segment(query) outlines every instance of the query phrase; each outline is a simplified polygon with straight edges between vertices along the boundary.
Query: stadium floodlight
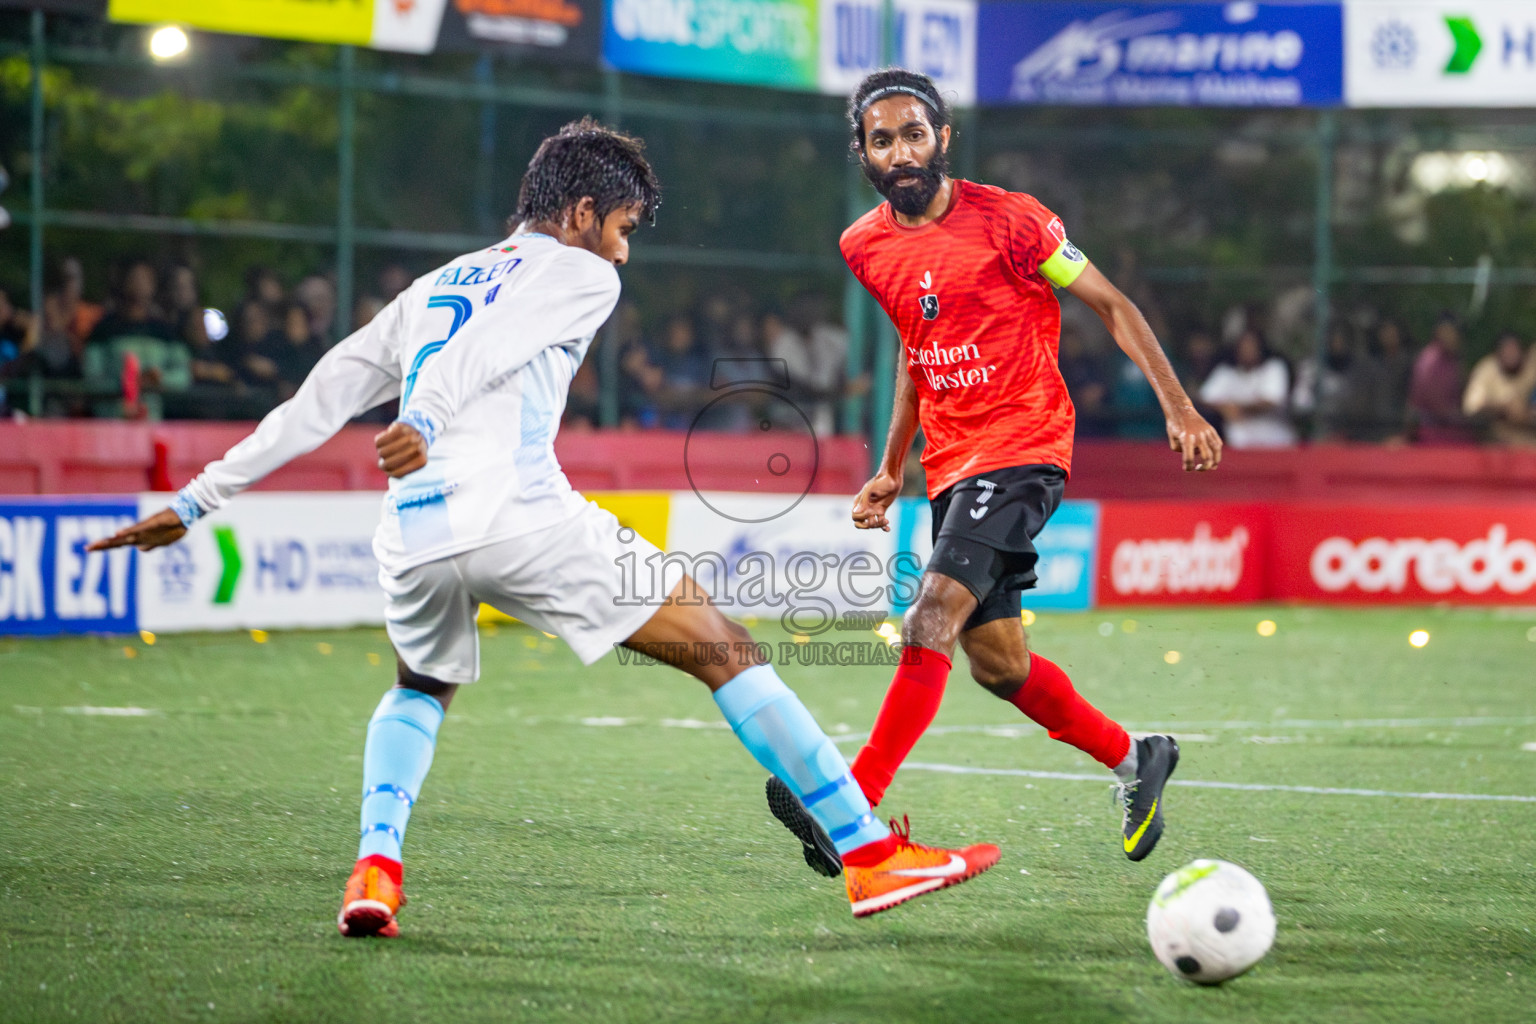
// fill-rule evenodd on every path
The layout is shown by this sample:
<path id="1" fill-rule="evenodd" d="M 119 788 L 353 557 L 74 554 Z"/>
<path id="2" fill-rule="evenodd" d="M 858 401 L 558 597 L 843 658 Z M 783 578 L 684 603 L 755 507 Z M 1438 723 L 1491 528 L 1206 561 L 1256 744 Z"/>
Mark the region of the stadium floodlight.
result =
<path id="1" fill-rule="evenodd" d="M 1480 184 L 1498 188 L 1515 188 L 1529 191 L 1529 184 L 1522 178 L 1518 166 L 1503 153 L 1494 151 L 1464 151 L 1460 152 L 1429 152 L 1419 154 L 1412 163 L 1410 173 L 1413 180 L 1421 189 L 1431 194 L 1453 189 L 1471 188 Z"/>
<path id="2" fill-rule="evenodd" d="M 149 52 L 153 59 L 164 62 L 181 59 L 187 54 L 190 48 L 190 40 L 186 31 L 179 26 L 167 25 L 155 29 L 150 35 L 148 45 Z"/>

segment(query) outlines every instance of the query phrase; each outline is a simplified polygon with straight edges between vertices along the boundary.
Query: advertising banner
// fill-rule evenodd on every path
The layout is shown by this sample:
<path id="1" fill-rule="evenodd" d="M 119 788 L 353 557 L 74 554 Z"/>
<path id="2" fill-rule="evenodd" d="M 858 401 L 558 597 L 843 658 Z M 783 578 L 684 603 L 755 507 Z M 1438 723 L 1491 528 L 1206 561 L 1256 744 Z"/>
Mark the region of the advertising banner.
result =
<path id="1" fill-rule="evenodd" d="M 602 6 L 599 0 L 447 0 L 436 45 L 439 50 L 493 50 L 595 64 L 600 56 L 602 33 Z M 389 0 L 379 0 L 382 7 Z"/>
<path id="2" fill-rule="evenodd" d="M 1094 605 L 1094 584 L 1099 549 L 1100 510 L 1098 501 L 1064 501 L 1034 542 L 1039 555 L 1036 587 L 1023 593 L 1023 607 L 1032 610 L 1087 610 Z M 892 606 L 893 613 L 903 613 L 915 594 L 915 584 L 932 553 L 930 504 L 926 498 L 902 498 L 896 503 L 892 532 L 897 552 L 911 553 L 910 559 L 899 560 L 897 568 L 911 578 L 911 584 L 898 588 L 897 595 L 910 597 Z"/>
<path id="3" fill-rule="evenodd" d="M 135 552 L 130 548 L 107 552 L 85 552 L 86 545 L 135 522 L 139 506 L 133 499 L 64 499 L 11 499 L 0 503 L 0 635 L 42 635 L 67 633 L 132 632 L 138 629 Z"/>
<path id="4" fill-rule="evenodd" d="M 1132 3 L 1118 4 L 990 2 L 979 8 L 977 97 L 981 103 L 1197 106 L 1328 106 L 1340 103 L 1343 91 L 1342 15 L 1339 3 Z"/>
<path id="5" fill-rule="evenodd" d="M 1267 597 L 1266 558 L 1270 510 L 1258 505 L 1173 502 L 1104 501 L 1100 503 L 1098 605 L 1235 603 L 1254 601 Z"/>
<path id="6" fill-rule="evenodd" d="M 1536 4 L 1526 0 L 1347 0 L 1345 6 L 1346 100 L 1351 107 L 1459 107 L 1536 106 Z"/>
<path id="7" fill-rule="evenodd" d="M 974 0 L 895 0 L 892 6 L 895 18 L 893 45 L 896 64 L 929 75 L 950 102 L 967 106 L 975 103 L 977 6 Z M 820 56 L 819 87 L 824 93 L 850 94 L 864 76 L 884 65 L 884 0 L 820 0 Z"/>
<path id="8" fill-rule="evenodd" d="M 1284 505 L 1274 512 L 1272 593 L 1279 599 L 1340 603 L 1426 604 L 1431 603 L 1536 605 L 1536 510 L 1527 505 L 1487 506 L 1432 505 L 1410 508 L 1349 504 Z"/>
<path id="9" fill-rule="evenodd" d="M 613 68 L 639 73 L 788 88 L 813 89 L 816 85 L 818 65 L 818 24 L 816 0 L 610 0 L 606 7 L 602 56 Z"/>
<path id="10" fill-rule="evenodd" d="M 0 9 L 34 9 L 49 13 L 80 14 L 98 16 L 104 13 L 108 0 L 0 0 Z"/>
<path id="11" fill-rule="evenodd" d="M 907 605 L 915 595 L 909 555 L 898 562 L 893 532 L 855 530 L 849 516 L 850 499 L 841 495 L 807 495 L 795 503 L 795 496 L 675 492 L 671 499 L 665 564 L 638 567 L 633 592 L 659 602 L 686 571 L 729 616 L 775 618 L 791 631 L 814 636 L 853 624 L 869 629 L 884 619 L 893 607 Z"/>
<path id="12" fill-rule="evenodd" d="M 593 63 L 600 56 L 600 0 L 109 0 L 97 0 L 95 11 L 106 7 L 112 20 L 146 23 L 173 22 L 212 31 L 369 46 L 378 49 L 425 54 L 438 50 L 497 50 Z M 55 0 L 69 9 L 80 9 L 83 0 Z"/>
<path id="13" fill-rule="evenodd" d="M 227 33 L 368 46 L 373 34 L 374 0 L 110 0 L 108 11 L 111 20 L 144 23 L 173 22 L 192 27 Z M 393 4 L 396 0 L 378 0 L 383 5 Z"/>
<path id="14" fill-rule="evenodd" d="M 439 32 L 449 0 L 375 0 L 370 44 L 373 48 L 414 53 L 429 53 L 437 48 Z"/>
<path id="15" fill-rule="evenodd" d="M 150 632 L 252 628 L 308 628 L 382 623 L 384 598 L 377 581 L 378 567 L 372 552 L 372 538 L 379 519 L 382 495 L 364 492 L 297 494 L 247 494 L 203 519 L 177 544 L 139 555 L 139 625 Z M 144 495 L 135 511 L 147 515 L 167 506 L 169 495 Z"/>

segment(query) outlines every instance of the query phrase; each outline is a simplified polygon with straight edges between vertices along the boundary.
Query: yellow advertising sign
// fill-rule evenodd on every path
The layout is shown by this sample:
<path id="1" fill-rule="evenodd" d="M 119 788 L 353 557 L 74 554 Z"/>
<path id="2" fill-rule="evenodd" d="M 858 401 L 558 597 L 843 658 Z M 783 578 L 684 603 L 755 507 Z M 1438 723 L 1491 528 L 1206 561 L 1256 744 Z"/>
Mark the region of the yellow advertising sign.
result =
<path id="1" fill-rule="evenodd" d="M 170 22 L 220 32 L 331 43 L 369 45 L 373 30 L 374 0 L 110 0 L 108 11 L 111 20 L 142 23 Z"/>
<path id="2" fill-rule="evenodd" d="M 615 516 L 622 526 L 635 530 L 639 535 L 665 550 L 670 514 L 670 492 L 588 492 L 585 496 Z M 517 621 L 488 605 L 481 604 L 477 620 L 480 624 Z"/>

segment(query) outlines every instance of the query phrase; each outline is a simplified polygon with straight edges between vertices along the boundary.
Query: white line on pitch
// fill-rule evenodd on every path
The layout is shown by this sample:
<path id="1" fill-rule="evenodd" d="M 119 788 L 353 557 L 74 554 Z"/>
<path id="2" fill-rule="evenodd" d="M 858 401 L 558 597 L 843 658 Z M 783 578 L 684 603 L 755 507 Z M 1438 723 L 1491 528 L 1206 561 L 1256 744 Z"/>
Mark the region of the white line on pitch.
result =
<path id="1" fill-rule="evenodd" d="M 1289 792 L 1319 795 L 1341 795 L 1371 797 L 1389 797 L 1431 800 L 1510 802 L 1536 804 L 1536 796 L 1476 794 L 1398 792 L 1368 789 L 1301 786 L 1171 779 L 1167 785 L 1195 788 L 1264 792 Z M 1000 769 L 917 762 L 905 762 L 903 768 L 953 774 L 1000 776 L 1106 783 L 1111 780 L 1104 774 L 1087 774 L 1015 769 Z"/>
<path id="2" fill-rule="evenodd" d="M 1293 719 L 1233 721 L 1139 722 L 1122 723 L 1128 730 L 1140 732 L 1168 731 L 1178 735 L 1181 730 L 1207 729 L 1218 730 L 1283 729 L 1362 729 L 1503 726 L 1523 726 L 1536 725 L 1536 715 L 1528 716 L 1481 716 L 1434 718 L 1334 719 Z M 926 731 L 926 735 L 942 735 L 954 733 L 979 733 L 1008 738 L 1026 736 L 1042 730 L 1031 723 L 933 726 Z M 832 736 L 835 742 L 849 742 L 868 738 L 867 731 Z"/>
<path id="3" fill-rule="evenodd" d="M 46 711 L 57 711 L 64 714 L 72 715 L 118 717 L 141 717 L 158 716 L 162 714 L 160 710 L 129 706 L 124 707 L 104 706 L 72 706 L 49 708 L 35 706 L 13 705 L 13 709 L 17 714 L 28 715 L 41 715 Z"/>

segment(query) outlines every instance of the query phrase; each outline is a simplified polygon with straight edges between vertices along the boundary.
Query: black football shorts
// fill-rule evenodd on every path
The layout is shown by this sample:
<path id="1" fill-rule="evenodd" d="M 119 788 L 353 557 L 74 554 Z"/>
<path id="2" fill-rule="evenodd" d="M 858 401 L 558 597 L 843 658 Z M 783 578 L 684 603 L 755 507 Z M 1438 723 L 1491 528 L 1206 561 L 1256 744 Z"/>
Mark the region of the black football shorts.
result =
<path id="1" fill-rule="evenodd" d="M 996 619 L 1021 615 L 1021 591 L 1035 587 L 1038 555 L 1033 542 L 1062 501 L 1067 475 L 1059 466 L 1041 464 L 1009 467 L 964 479 L 931 499 L 933 551 L 926 570 L 958 580 L 974 593 L 979 605 L 963 627 L 966 631 Z"/>

